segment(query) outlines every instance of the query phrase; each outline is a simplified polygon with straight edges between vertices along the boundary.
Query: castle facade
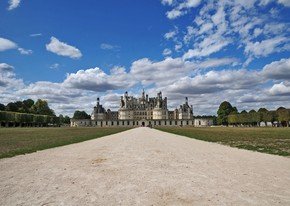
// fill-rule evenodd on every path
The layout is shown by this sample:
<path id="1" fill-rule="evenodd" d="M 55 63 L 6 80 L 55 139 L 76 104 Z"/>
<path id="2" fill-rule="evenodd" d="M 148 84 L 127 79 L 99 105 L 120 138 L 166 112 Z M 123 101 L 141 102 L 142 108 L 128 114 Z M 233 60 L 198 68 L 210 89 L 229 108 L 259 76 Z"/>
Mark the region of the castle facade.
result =
<path id="1" fill-rule="evenodd" d="M 212 125 L 212 120 L 208 119 L 194 119 L 193 114 L 193 109 L 192 105 L 189 105 L 187 96 L 185 99 L 185 102 L 175 109 L 176 110 L 169 111 L 167 107 L 167 97 L 162 98 L 162 92 L 157 93 L 156 97 L 149 97 L 144 90 L 139 98 L 133 96 L 129 96 L 127 91 L 120 98 L 120 106 L 118 111 L 112 111 L 109 109 L 106 110 L 100 103 L 100 99 L 98 97 L 96 106 L 94 107 L 91 115 L 91 119 L 81 120 L 71 119 L 71 126 L 97 126 L 101 127 L 110 126 L 178 126 L 208 126 Z"/>

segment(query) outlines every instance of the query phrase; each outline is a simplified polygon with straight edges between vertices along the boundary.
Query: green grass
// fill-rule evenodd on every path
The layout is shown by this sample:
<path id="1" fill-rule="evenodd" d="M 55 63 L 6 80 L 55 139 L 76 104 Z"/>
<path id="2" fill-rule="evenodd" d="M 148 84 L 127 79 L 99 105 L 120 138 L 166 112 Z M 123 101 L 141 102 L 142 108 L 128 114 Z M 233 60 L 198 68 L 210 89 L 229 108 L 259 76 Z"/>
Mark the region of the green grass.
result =
<path id="1" fill-rule="evenodd" d="M 41 150 L 80 142 L 116 133 L 127 130 L 129 128 L 72 128 L 69 127 L 65 128 L 0 128 L 0 158 L 11 157 L 17 155 L 35 152 Z"/>
<path id="2" fill-rule="evenodd" d="M 161 128 L 156 128 L 163 131 L 185 136 L 192 138 L 206 141 L 211 142 L 215 142 L 234 147 L 250 150 L 271 154 L 279 155 L 284 156 L 290 156 L 290 128 L 237 128 L 225 127 L 191 128 L 182 128 L 165 127 Z"/>

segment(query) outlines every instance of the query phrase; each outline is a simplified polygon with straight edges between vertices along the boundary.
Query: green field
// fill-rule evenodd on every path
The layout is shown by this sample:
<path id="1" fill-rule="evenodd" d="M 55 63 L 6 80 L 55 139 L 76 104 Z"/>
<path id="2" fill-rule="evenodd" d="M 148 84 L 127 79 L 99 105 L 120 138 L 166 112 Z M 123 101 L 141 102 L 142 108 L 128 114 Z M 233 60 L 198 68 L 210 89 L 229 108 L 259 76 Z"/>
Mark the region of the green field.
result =
<path id="1" fill-rule="evenodd" d="M 21 154 L 30 153 L 40 150 L 56 147 L 79 142 L 96 138 L 116 133 L 127 130 L 129 128 L 72 128 L 69 127 L 65 128 L 0 128 L 0 158 L 10 157 Z"/>
<path id="2" fill-rule="evenodd" d="M 290 128 L 240 128 L 224 127 L 202 128 L 181 128 L 165 127 L 163 128 L 157 128 L 163 131 L 185 136 L 192 138 L 211 142 L 215 142 L 234 147 L 266 153 L 279 155 L 284 156 L 290 156 Z"/>

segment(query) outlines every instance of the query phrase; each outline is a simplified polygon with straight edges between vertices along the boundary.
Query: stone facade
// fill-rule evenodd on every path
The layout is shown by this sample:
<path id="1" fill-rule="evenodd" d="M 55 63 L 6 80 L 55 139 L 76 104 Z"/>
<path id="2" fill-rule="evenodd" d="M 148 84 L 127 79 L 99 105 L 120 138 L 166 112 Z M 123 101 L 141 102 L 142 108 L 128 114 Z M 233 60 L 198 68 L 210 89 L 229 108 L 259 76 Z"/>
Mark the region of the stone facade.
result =
<path id="1" fill-rule="evenodd" d="M 167 107 L 167 97 L 163 98 L 161 92 L 157 93 L 157 97 L 150 97 L 143 91 L 140 98 L 137 98 L 133 96 L 129 96 L 127 91 L 120 99 L 120 107 L 118 111 L 111 111 L 110 109 L 106 110 L 100 103 L 99 97 L 97 100 L 97 103 L 93 110 L 91 116 L 91 120 L 79 120 L 71 119 L 71 126 L 92 126 L 99 127 L 122 126 L 159 126 L 212 126 L 212 120 L 206 119 L 193 119 L 193 107 L 189 105 L 187 96 L 185 99 L 185 103 L 179 106 L 179 108 L 172 111 L 169 111 Z"/>

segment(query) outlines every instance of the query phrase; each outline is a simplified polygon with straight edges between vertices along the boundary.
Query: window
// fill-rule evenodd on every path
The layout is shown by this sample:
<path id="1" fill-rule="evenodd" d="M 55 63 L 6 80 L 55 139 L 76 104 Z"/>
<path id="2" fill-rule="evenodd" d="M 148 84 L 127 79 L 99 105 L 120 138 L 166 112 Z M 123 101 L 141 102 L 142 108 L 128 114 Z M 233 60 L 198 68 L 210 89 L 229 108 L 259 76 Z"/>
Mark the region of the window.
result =
<path id="1" fill-rule="evenodd" d="M 113 120 L 111 123 L 112 127 L 114 124 Z"/>
<path id="2" fill-rule="evenodd" d="M 161 121 L 159 121 L 159 125 L 161 125 Z"/>
<path id="3" fill-rule="evenodd" d="M 127 125 L 130 125 L 130 123 L 131 122 L 127 121 Z"/>
<path id="4" fill-rule="evenodd" d="M 166 119 L 165 121 L 165 125 L 167 125 Z"/>
<path id="5" fill-rule="evenodd" d="M 119 125 L 119 121 L 117 121 L 117 125 Z"/>
<path id="6" fill-rule="evenodd" d="M 124 125 L 124 121 L 122 121 L 122 125 Z"/>
<path id="7" fill-rule="evenodd" d="M 186 124 L 189 125 L 189 121 L 187 121 Z"/>
<path id="8" fill-rule="evenodd" d="M 172 121 L 168 122 L 171 124 L 169 125 L 172 125 Z"/>
<path id="9" fill-rule="evenodd" d="M 175 125 L 177 125 L 177 121 L 175 121 Z"/>

